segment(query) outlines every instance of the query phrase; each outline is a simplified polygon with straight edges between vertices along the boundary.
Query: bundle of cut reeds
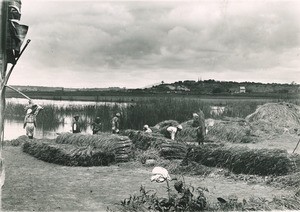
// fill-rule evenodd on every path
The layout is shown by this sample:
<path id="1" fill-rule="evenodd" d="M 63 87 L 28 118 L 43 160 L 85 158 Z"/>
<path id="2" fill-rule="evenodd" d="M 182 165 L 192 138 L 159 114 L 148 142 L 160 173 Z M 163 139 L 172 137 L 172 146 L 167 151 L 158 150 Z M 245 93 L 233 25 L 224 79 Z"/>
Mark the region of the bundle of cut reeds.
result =
<path id="1" fill-rule="evenodd" d="M 252 142 L 256 139 L 255 138 L 252 134 L 253 134 L 251 127 L 245 120 L 236 119 L 232 119 L 225 121 L 221 121 L 212 126 L 208 132 L 207 136 L 206 134 L 206 139 L 211 141 L 218 142 L 222 142 L 243 143 L 247 143 Z"/>
<path id="2" fill-rule="evenodd" d="M 115 162 L 116 160 L 115 154 L 113 152 L 109 152 L 102 149 L 93 147 L 89 145 L 85 146 L 81 146 L 81 147 L 68 144 L 57 144 L 54 142 L 45 142 L 38 140 L 28 142 L 24 143 L 23 148 L 22 148 L 24 152 L 29 154 L 41 160 L 52 163 L 69 166 L 106 166 L 110 164 Z"/>
<path id="3" fill-rule="evenodd" d="M 122 136 L 117 134 L 103 133 L 98 134 L 94 135 L 76 134 L 68 133 L 63 133 L 56 138 L 56 143 L 61 144 L 69 144 L 82 147 L 90 146 L 103 151 L 110 152 L 114 153 L 118 162 L 124 162 L 130 160 L 133 154 L 131 150 L 132 148 L 132 143 L 130 139 L 126 136 Z"/>
<path id="4" fill-rule="evenodd" d="M 27 142 L 29 138 L 25 135 L 21 135 L 23 136 L 19 136 L 18 138 L 10 140 L 5 140 L 3 144 L 6 146 L 20 146 L 26 142 L 26 140 Z"/>
<path id="5" fill-rule="evenodd" d="M 153 128 L 160 129 L 171 126 L 177 126 L 179 123 L 175 120 L 166 120 L 161 122 L 160 122 L 156 124 Z"/>
<path id="6" fill-rule="evenodd" d="M 125 136 L 126 135 L 130 138 L 137 149 L 146 150 L 150 148 L 156 148 L 163 143 L 166 142 L 166 139 L 162 134 L 158 133 L 148 133 L 136 130 L 128 130 L 124 131 Z"/>
<path id="7" fill-rule="evenodd" d="M 165 158 L 168 159 L 180 159 L 184 158 L 187 152 L 187 145 L 184 143 L 177 142 L 170 139 L 164 137 L 159 133 L 147 133 L 139 131 L 133 130 L 126 130 L 124 133 L 129 136 L 129 137 L 132 141 L 137 149 L 146 150 L 153 148 L 158 149 L 159 151 L 160 156 Z"/>
<path id="8" fill-rule="evenodd" d="M 292 161 L 286 150 L 276 149 L 251 149 L 244 147 L 230 147 L 222 146 L 218 147 L 214 146 L 205 145 L 201 146 L 193 147 L 193 151 L 189 151 L 186 159 L 197 162 L 204 165 L 212 167 L 221 167 L 226 168 L 230 170 L 235 173 L 253 174 L 262 175 L 284 175 L 289 173 L 294 170 L 294 166 Z"/>

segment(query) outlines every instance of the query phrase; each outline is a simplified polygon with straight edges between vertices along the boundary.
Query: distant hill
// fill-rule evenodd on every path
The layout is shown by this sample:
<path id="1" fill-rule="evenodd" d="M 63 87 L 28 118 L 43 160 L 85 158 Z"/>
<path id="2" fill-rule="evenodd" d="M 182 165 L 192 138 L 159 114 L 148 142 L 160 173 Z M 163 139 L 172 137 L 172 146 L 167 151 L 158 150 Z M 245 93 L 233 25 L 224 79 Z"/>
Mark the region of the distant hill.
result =
<path id="1" fill-rule="evenodd" d="M 218 81 L 211 79 L 207 80 L 203 80 L 193 81 L 194 80 L 179 81 L 172 83 L 166 83 L 162 82 L 158 84 L 154 84 L 151 86 L 142 88 L 134 89 L 129 89 L 117 87 L 101 88 L 71 88 L 57 87 L 35 86 L 17 86 L 19 85 L 11 86 L 23 92 L 40 93 L 51 92 L 55 95 L 67 95 L 72 94 L 76 92 L 79 95 L 99 95 L 99 93 L 107 93 L 107 95 L 114 93 L 163 93 L 177 93 L 201 95 L 215 95 L 222 94 L 226 95 L 244 93 L 251 94 L 300 94 L 300 85 L 293 83 L 289 84 L 269 83 L 245 82 L 223 81 Z M 9 93 L 14 92 L 9 89 L 8 90 Z"/>
<path id="2" fill-rule="evenodd" d="M 265 83 L 245 82 L 223 81 L 216 81 L 211 79 L 209 80 L 203 80 L 195 81 L 189 80 L 176 82 L 167 84 L 163 83 L 144 89 L 144 90 L 160 92 L 177 93 L 186 93 L 205 94 L 209 94 L 242 93 L 300 93 L 300 85 L 292 83 L 293 84 L 285 84 L 271 83 L 263 84 Z"/>

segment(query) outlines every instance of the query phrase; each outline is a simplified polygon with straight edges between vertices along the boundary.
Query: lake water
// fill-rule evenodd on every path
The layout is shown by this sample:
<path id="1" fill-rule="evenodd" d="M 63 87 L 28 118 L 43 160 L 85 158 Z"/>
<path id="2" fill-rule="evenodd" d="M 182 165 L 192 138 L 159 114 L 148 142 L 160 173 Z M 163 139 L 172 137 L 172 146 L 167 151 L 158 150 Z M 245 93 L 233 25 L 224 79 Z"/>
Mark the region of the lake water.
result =
<path id="1" fill-rule="evenodd" d="M 60 123 L 53 129 L 47 130 L 43 127 L 43 123 L 39 123 L 34 133 L 34 138 L 53 138 L 57 137 L 57 133 L 66 132 L 71 132 L 71 127 L 73 119 L 72 115 L 64 115 L 64 117 L 60 119 Z M 89 105 L 94 106 L 105 105 L 113 107 L 117 104 L 117 105 L 122 107 L 126 107 L 132 103 L 127 103 L 105 102 L 100 102 L 78 101 L 69 101 L 49 100 L 35 99 L 33 102 L 42 106 L 48 105 L 52 105 L 64 108 L 72 106 L 84 106 Z M 26 133 L 25 129 L 23 129 L 23 121 L 19 119 L 10 119 L 5 119 L 4 140 L 9 140 L 17 138 L 22 135 L 25 135 Z M 6 101 L 8 103 L 12 103 L 21 104 L 25 107 L 28 103 L 28 99 L 16 98 L 7 98 Z M 91 125 L 88 124 L 82 132 L 84 134 L 92 134 Z M 25 118 L 25 111 L 24 116 Z"/>

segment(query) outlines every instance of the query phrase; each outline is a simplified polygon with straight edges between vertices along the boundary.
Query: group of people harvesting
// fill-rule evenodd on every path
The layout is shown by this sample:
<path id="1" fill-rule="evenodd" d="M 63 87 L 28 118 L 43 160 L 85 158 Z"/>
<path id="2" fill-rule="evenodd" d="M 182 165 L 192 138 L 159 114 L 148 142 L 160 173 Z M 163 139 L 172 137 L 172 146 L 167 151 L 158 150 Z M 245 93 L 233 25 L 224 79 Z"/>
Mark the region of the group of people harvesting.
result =
<path id="1" fill-rule="evenodd" d="M 197 141 L 199 144 L 203 144 L 205 133 L 206 135 L 205 121 L 203 112 L 201 110 L 197 113 L 193 113 L 193 118 L 192 127 L 196 127 L 197 137 Z M 114 117 L 112 118 L 111 123 L 111 132 L 114 134 L 118 134 L 120 131 L 120 113 L 116 113 Z M 176 126 L 170 126 L 166 128 L 167 131 L 169 136 L 168 136 L 171 140 L 175 140 L 177 134 L 184 128 L 180 124 Z M 100 117 L 96 117 L 96 118 L 92 124 L 92 128 L 93 134 L 97 134 L 97 133 L 102 131 L 102 125 Z M 78 133 L 80 132 L 79 125 L 79 116 L 74 116 L 74 121 L 72 125 L 72 132 L 74 133 Z M 148 125 L 144 125 L 143 127 L 143 131 L 147 133 L 152 133 L 152 129 Z"/>
<path id="2" fill-rule="evenodd" d="M 113 134 L 118 134 L 120 131 L 120 113 L 116 113 L 114 117 L 112 118 L 111 123 L 112 127 L 111 129 Z M 100 117 L 96 117 L 96 118 L 92 124 L 91 123 L 92 129 L 93 134 L 97 134 L 97 133 L 102 131 L 103 128 Z M 72 124 L 72 132 L 75 133 L 79 133 L 81 132 L 80 127 L 79 117 L 77 114 L 75 117 L 74 115 L 74 120 Z"/>
<path id="3" fill-rule="evenodd" d="M 25 107 L 26 113 L 23 126 L 26 130 L 26 134 L 29 139 L 33 139 L 33 135 L 36 124 L 36 117 L 39 111 L 43 109 L 42 107 L 36 104 L 29 100 L 29 105 Z M 193 113 L 193 118 L 192 127 L 195 127 L 197 132 L 197 140 L 198 144 L 203 144 L 206 131 L 205 124 L 205 120 L 203 112 L 201 110 L 197 113 Z M 116 113 L 114 117 L 111 120 L 111 132 L 114 134 L 119 134 L 120 130 L 120 113 Z M 184 128 L 180 124 L 176 126 L 170 126 L 166 128 L 170 139 L 175 140 L 177 134 Z M 96 134 L 104 130 L 103 128 L 100 117 L 97 117 L 91 125 L 93 134 Z M 72 133 L 80 133 L 81 131 L 80 126 L 79 115 L 75 115 L 72 124 Z M 152 133 L 152 129 L 147 125 L 143 125 L 143 131 L 147 133 Z"/>

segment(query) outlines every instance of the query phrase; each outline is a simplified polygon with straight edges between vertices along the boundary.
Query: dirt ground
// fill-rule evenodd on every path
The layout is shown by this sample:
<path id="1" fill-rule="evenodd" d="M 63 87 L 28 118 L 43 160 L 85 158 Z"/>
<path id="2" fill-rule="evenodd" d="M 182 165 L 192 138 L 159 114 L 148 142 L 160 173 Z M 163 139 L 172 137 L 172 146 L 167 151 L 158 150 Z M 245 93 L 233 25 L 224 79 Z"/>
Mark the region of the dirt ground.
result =
<path id="1" fill-rule="evenodd" d="M 165 184 L 161 184 L 150 182 L 151 173 L 152 167 L 147 167 L 134 163 L 126 163 L 105 167 L 70 167 L 57 165 L 44 162 L 22 152 L 20 147 L 11 147 L 5 146 L 3 152 L 5 161 L 6 177 L 5 183 L 2 190 L 2 209 L 6 211 L 18 211 L 22 210 L 31 211 L 106 211 L 108 205 L 111 209 L 122 200 L 132 194 L 138 194 L 140 186 L 143 185 L 148 189 L 153 189 L 157 192 L 159 196 L 166 195 L 166 191 Z M 260 197 L 270 199 L 275 196 L 290 194 L 293 191 L 283 190 L 278 188 L 267 186 L 263 183 L 255 184 L 251 184 L 241 180 L 230 179 L 218 174 L 212 174 L 204 178 L 200 176 L 193 176 L 185 177 L 186 183 L 195 186 L 193 187 L 202 186 L 208 188 L 207 196 L 210 201 L 216 201 L 217 196 L 225 198 L 234 193 L 240 200 L 252 197 Z"/>

